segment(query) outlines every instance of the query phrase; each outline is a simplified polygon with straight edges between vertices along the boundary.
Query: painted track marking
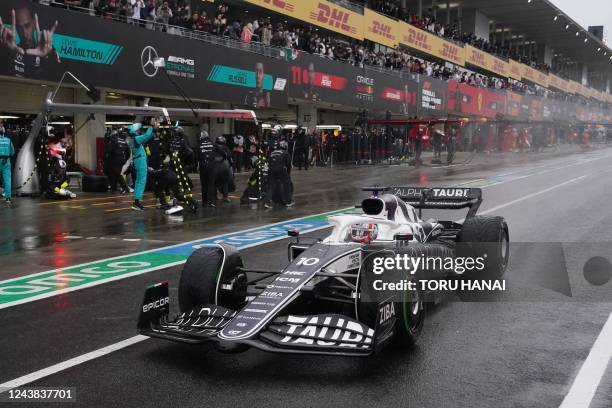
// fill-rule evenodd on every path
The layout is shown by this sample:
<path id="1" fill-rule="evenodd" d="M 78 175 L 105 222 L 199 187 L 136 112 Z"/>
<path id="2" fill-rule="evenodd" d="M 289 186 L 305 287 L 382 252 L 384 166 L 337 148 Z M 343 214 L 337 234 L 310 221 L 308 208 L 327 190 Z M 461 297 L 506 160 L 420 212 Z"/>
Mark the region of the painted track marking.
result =
<path id="1" fill-rule="evenodd" d="M 591 404 L 596 394 L 596 392 L 601 382 L 612 357 L 612 313 L 609 317 L 577 375 L 568 393 L 561 404 L 560 408 L 588 408 Z"/>

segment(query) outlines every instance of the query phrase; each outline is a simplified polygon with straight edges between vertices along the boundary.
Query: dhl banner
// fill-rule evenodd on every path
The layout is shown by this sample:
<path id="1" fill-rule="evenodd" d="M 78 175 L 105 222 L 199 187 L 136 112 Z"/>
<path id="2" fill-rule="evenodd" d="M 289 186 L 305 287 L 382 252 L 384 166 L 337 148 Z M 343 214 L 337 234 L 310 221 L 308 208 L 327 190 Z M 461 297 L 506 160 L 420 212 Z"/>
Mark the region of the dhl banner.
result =
<path id="1" fill-rule="evenodd" d="M 552 74 L 550 74 L 549 77 L 549 84 L 550 86 L 562 91 L 567 92 L 568 92 L 569 86 L 568 81 L 565 80 L 559 77 Z"/>
<path id="2" fill-rule="evenodd" d="M 524 79 L 528 80 L 534 83 L 536 82 L 536 73 L 534 69 L 524 64 L 521 64 L 523 80 Z"/>
<path id="3" fill-rule="evenodd" d="M 459 65 L 465 65 L 465 52 L 464 48 L 453 43 L 445 40 L 432 33 L 424 31 L 406 23 L 400 22 L 401 32 L 399 41 L 403 44 L 418 51 L 429 54 L 436 57 L 453 63 Z"/>
<path id="4" fill-rule="evenodd" d="M 593 99 L 599 99 L 599 97 L 598 93 L 595 89 L 591 88 L 587 88 L 588 97 L 589 97 Z"/>
<path id="5" fill-rule="evenodd" d="M 549 84 L 548 75 L 528 66 L 524 64 L 521 64 L 522 70 L 523 78 L 528 80 L 541 86 L 547 88 Z"/>
<path id="6" fill-rule="evenodd" d="M 246 2 L 283 14 L 289 16 L 293 15 L 293 14 L 297 8 L 296 5 L 300 5 L 304 2 L 300 0 L 245 0 Z"/>
<path id="7" fill-rule="evenodd" d="M 372 11 L 366 8 L 364 16 L 365 26 L 365 37 L 369 40 L 390 47 L 394 48 L 399 44 L 399 40 L 401 33 L 401 24 L 397 21 Z"/>
<path id="8" fill-rule="evenodd" d="M 568 80 L 567 83 L 567 92 L 570 93 L 576 93 L 577 91 L 576 89 L 577 83 L 571 80 Z"/>
<path id="9" fill-rule="evenodd" d="M 297 18 L 310 23 L 345 35 L 354 38 L 362 40 L 365 38 L 364 27 L 364 17 L 363 15 L 344 8 L 325 0 L 311 1 L 305 1 L 301 0 L 295 2 L 299 5 L 292 17 Z"/>
<path id="10" fill-rule="evenodd" d="M 576 88 L 578 89 L 577 93 L 587 98 L 589 97 L 589 92 L 587 87 L 579 83 L 577 83 L 578 87 Z"/>
<path id="11" fill-rule="evenodd" d="M 523 79 L 523 73 L 522 64 L 520 64 L 520 63 L 510 59 L 508 65 L 509 77 L 519 81 Z"/>
<path id="12" fill-rule="evenodd" d="M 545 88 L 549 88 L 549 75 L 538 70 L 536 70 L 536 83 Z"/>
<path id="13" fill-rule="evenodd" d="M 593 88 L 593 98 L 601 102 L 605 102 L 606 101 L 605 94 L 603 91 L 594 90 Z"/>
<path id="14" fill-rule="evenodd" d="M 307 1 L 301 0 L 245 0 L 248 2 L 309 23 L 354 38 L 361 40 L 365 39 L 364 26 L 364 15 L 339 6 L 326 0 Z"/>
<path id="15" fill-rule="evenodd" d="M 509 75 L 508 63 L 487 53 L 469 45 L 465 45 L 466 63 L 479 67 L 504 77 L 508 77 Z"/>

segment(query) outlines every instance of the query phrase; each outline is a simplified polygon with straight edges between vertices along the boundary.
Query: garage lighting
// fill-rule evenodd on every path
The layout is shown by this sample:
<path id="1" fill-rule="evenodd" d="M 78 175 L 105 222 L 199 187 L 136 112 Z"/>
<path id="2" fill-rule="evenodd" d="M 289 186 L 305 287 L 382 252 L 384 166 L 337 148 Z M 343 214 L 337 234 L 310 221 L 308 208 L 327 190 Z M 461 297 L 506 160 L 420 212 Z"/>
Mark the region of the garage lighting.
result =
<path id="1" fill-rule="evenodd" d="M 585 38 L 584 41 L 586 44 L 588 42 L 588 38 Z"/>
<path id="2" fill-rule="evenodd" d="M 597 50 L 597 52 L 600 52 L 601 51 L 601 47 L 600 46 Z"/>
<path id="3" fill-rule="evenodd" d="M 71 123 L 72 122 L 62 121 L 56 121 L 54 122 L 49 122 L 49 125 L 70 125 Z"/>
<path id="4" fill-rule="evenodd" d="M 0 119 L 19 119 L 19 117 L 18 116 L 4 115 L 0 115 Z"/>
<path id="5" fill-rule="evenodd" d="M 568 30 L 570 26 L 569 24 L 566 24 L 565 29 Z"/>
<path id="6" fill-rule="evenodd" d="M 316 126 L 317 131 L 318 130 L 335 130 L 342 131 L 342 126 L 338 125 L 320 125 Z"/>
<path id="7" fill-rule="evenodd" d="M 558 19 L 558 15 L 556 15 L 553 19 L 553 21 L 557 21 Z"/>
<path id="8" fill-rule="evenodd" d="M 580 32 L 578 30 L 575 35 L 578 36 L 579 36 Z"/>

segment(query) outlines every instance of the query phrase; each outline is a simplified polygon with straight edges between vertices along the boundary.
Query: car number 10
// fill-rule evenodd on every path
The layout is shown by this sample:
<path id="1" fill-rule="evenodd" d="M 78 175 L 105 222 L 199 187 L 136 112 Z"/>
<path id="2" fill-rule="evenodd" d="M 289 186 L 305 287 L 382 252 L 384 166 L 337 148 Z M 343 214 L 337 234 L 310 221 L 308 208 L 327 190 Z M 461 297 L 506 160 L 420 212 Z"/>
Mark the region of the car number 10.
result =
<path id="1" fill-rule="evenodd" d="M 318 264 L 320 260 L 319 259 L 319 258 L 311 258 L 301 257 L 296 264 L 298 266 L 312 266 Z"/>

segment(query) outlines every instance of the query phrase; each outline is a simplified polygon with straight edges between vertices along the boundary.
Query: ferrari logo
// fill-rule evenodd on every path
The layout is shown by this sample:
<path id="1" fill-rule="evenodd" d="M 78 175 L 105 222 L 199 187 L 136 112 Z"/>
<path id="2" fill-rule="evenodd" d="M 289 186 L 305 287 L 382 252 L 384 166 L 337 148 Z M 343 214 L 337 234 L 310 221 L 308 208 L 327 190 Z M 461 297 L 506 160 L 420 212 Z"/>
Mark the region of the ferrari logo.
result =
<path id="1" fill-rule="evenodd" d="M 481 111 L 482 111 L 483 99 L 483 95 L 484 94 L 480 93 L 478 95 L 478 110 Z"/>

